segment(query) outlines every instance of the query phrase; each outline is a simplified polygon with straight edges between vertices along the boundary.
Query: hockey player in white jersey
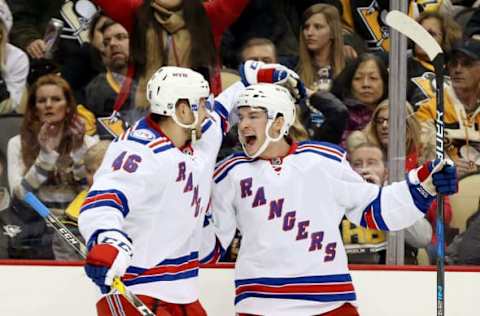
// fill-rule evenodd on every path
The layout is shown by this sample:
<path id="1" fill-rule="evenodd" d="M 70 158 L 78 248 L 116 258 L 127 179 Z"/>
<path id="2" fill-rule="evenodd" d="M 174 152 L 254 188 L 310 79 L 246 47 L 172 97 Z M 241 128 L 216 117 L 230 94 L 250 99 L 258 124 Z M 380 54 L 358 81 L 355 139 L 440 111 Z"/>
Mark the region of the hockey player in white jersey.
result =
<path id="1" fill-rule="evenodd" d="M 85 268 L 87 274 L 101 289 L 103 293 L 107 293 L 114 277 L 123 276 L 124 283 L 136 294 L 158 315 L 207 315 L 198 301 L 196 282 L 199 264 L 197 233 L 201 228 L 211 186 L 209 182 L 222 137 L 219 113 L 208 113 L 207 102 L 210 92 L 208 82 L 199 74 L 189 69 L 176 67 L 163 67 L 152 76 L 147 85 L 147 97 L 150 103 L 150 114 L 130 128 L 110 145 L 100 168 L 95 176 L 93 185 L 81 210 L 79 221 L 80 230 L 88 244 L 89 251 Z M 134 309 L 119 296 L 106 295 L 97 304 L 98 315 L 138 315 Z"/>
<path id="2" fill-rule="evenodd" d="M 348 316 L 359 315 L 355 306 L 356 296 L 347 264 L 347 258 L 338 226 L 345 214 L 352 222 L 369 228 L 387 230 L 398 230 L 410 226 L 418 219 L 423 217 L 436 193 L 450 194 L 456 191 L 457 184 L 455 167 L 443 161 L 430 162 L 408 174 L 406 180 L 383 187 L 365 182 L 346 162 L 344 149 L 332 144 L 312 141 L 296 143 L 289 138 L 289 129 L 295 117 L 294 102 L 286 89 L 274 85 L 263 84 L 250 86 L 241 93 L 235 103 L 239 118 L 238 133 L 244 152 L 236 153 L 216 165 L 212 201 L 213 222 L 223 249 L 227 248 L 237 228 L 242 232 L 242 241 L 235 268 L 236 310 L 239 315 L 257 315 L 294 316 L 311 315 Z"/>
<path id="3" fill-rule="evenodd" d="M 110 145 L 100 168 L 94 177 L 94 183 L 82 208 L 79 220 L 80 231 L 88 243 L 89 252 L 85 268 L 87 274 L 101 289 L 103 293 L 107 293 L 114 277 L 120 277 L 132 292 L 138 295 L 156 315 L 169 316 L 188 316 L 207 315 L 198 301 L 197 280 L 200 259 L 214 260 L 217 253 L 207 253 L 203 256 L 199 255 L 202 228 L 210 197 L 213 171 L 234 96 L 244 85 L 240 82 L 234 85 L 218 97 L 212 110 L 207 98 L 210 93 L 208 84 L 200 74 L 189 69 L 176 67 L 162 67 L 147 83 L 147 97 L 150 103 L 150 114 L 130 128 Z M 246 63 L 243 77 L 246 84 L 258 81 L 257 77 L 270 82 L 285 82 L 291 74 L 280 66 Z M 138 315 L 134 308 L 119 295 L 106 295 L 97 304 L 98 315 Z"/>

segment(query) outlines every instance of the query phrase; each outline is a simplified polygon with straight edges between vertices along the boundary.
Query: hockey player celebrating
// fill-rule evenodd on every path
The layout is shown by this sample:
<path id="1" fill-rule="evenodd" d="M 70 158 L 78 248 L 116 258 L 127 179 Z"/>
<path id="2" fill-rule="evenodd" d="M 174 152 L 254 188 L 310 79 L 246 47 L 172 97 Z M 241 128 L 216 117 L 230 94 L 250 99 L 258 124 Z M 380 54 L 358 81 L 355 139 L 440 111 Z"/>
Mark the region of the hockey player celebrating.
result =
<path id="1" fill-rule="evenodd" d="M 176 67 L 163 67 L 153 75 L 148 84 L 147 94 L 150 105 L 150 114 L 130 128 L 110 145 L 100 168 L 95 175 L 94 182 L 82 207 L 79 222 L 80 230 L 88 244 L 89 251 L 85 268 L 87 274 L 101 289 L 103 293 L 107 293 L 114 277 L 123 276 L 124 283 L 157 315 L 207 315 L 198 301 L 196 278 L 198 271 L 198 233 L 201 228 L 210 190 L 209 180 L 221 140 L 221 133 L 219 125 L 220 119 L 217 113 L 208 113 L 207 102 L 210 92 L 208 82 L 199 74 L 189 69 Z M 106 295 L 97 304 L 98 315 L 138 315 L 137 311 L 120 296 Z M 183 307 L 187 314 L 180 312 Z"/>
<path id="2" fill-rule="evenodd" d="M 294 101 L 285 88 L 269 84 L 251 85 L 241 93 L 234 103 L 239 119 L 238 125 L 239 137 L 244 153 L 236 153 L 217 164 L 214 174 L 212 205 L 213 219 L 222 248 L 226 249 L 238 227 L 242 234 L 242 241 L 235 269 L 236 310 L 239 315 L 335 315 L 348 316 L 359 315 L 355 306 L 356 296 L 347 264 L 347 258 L 338 226 L 345 214 L 351 222 L 373 229 L 396 230 L 406 228 L 423 216 L 437 193 L 450 194 L 456 191 L 457 184 L 455 167 L 445 161 L 432 161 L 409 173 L 404 181 L 381 188 L 365 181 L 351 169 L 345 158 L 345 151 L 336 145 L 318 142 L 303 142 L 297 143 L 290 138 L 290 129 L 295 117 Z"/>
<path id="3" fill-rule="evenodd" d="M 137 295 L 156 315 L 169 316 L 194 316 L 206 314 L 198 300 L 197 280 L 200 255 L 201 232 L 210 196 L 213 171 L 231 105 L 237 92 L 244 89 L 244 84 L 239 82 L 221 94 L 215 101 L 215 111 L 207 100 L 210 90 L 207 81 L 198 73 L 186 68 L 174 67 L 162 67 L 150 79 L 147 86 L 147 97 L 150 103 L 150 114 L 139 121 L 111 144 L 99 169 L 81 211 L 79 222 L 80 231 L 87 241 L 89 250 L 85 268 L 87 275 L 99 286 L 103 293 L 108 293 L 114 277 L 121 277 L 131 292 Z M 295 74 L 278 65 L 265 65 L 261 63 L 246 63 L 242 72 L 243 81 L 246 85 L 258 82 L 258 78 L 271 82 L 283 83 L 296 81 L 289 77 Z M 98 315 L 138 315 L 137 311 L 119 295 L 106 295 L 97 304 Z M 210 254 L 204 258 L 208 260 L 216 258 Z"/>

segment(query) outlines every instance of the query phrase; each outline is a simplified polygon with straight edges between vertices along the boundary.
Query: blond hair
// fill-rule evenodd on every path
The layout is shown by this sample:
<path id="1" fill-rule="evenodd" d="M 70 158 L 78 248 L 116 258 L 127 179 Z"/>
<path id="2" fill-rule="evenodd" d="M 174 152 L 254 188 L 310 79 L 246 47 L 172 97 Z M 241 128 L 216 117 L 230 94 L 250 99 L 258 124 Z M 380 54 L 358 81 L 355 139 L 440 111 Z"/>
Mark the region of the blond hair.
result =
<path id="1" fill-rule="evenodd" d="M 93 174 L 98 169 L 109 146 L 111 142 L 110 140 L 103 140 L 90 147 L 86 152 L 84 158 L 84 164 L 87 171 L 88 172 Z"/>
<path id="2" fill-rule="evenodd" d="M 412 152 L 421 150 L 423 146 L 422 147 L 420 136 L 421 127 L 419 122 L 416 118 L 412 107 L 410 103 L 406 102 L 406 128 L 405 149 L 407 154 Z M 376 107 L 373 113 L 370 121 L 367 125 L 362 132 L 365 133 L 367 142 L 377 145 L 383 150 L 384 154 L 386 154 L 387 148 L 384 148 L 380 142 L 377 135 L 376 126 L 377 125 L 376 120 L 381 110 L 389 110 L 389 100 L 385 99 Z"/>
<path id="3" fill-rule="evenodd" d="M 297 142 L 306 140 L 310 137 L 307 131 L 303 125 L 300 121 L 298 117 L 298 115 L 296 115 L 294 121 L 289 130 L 288 137 L 292 139 L 293 141 Z"/>

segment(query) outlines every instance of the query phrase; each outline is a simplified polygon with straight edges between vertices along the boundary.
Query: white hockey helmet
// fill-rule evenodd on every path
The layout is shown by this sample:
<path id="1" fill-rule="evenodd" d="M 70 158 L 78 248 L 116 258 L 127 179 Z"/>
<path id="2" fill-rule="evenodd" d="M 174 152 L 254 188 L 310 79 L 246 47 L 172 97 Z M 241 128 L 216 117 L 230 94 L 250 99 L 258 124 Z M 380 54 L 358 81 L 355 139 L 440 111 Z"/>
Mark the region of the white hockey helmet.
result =
<path id="1" fill-rule="evenodd" d="M 295 101 L 287 88 L 273 84 L 263 83 L 261 84 L 251 85 L 241 92 L 235 101 L 234 106 L 237 111 L 242 107 L 251 107 L 265 110 L 267 115 L 267 123 L 265 129 L 265 141 L 254 154 L 248 154 L 243 143 L 242 144 L 245 153 L 251 158 L 255 158 L 262 154 L 264 150 L 268 147 L 269 143 L 277 141 L 288 134 L 290 128 L 294 122 L 296 113 Z M 284 123 L 277 137 L 271 137 L 269 134 L 269 130 L 274 121 L 279 115 L 282 115 L 284 119 Z"/>
<path id="2" fill-rule="evenodd" d="M 198 123 L 198 111 L 201 97 L 207 99 L 210 93 L 209 85 L 202 75 L 188 68 L 169 66 L 165 66 L 157 70 L 150 79 L 147 84 L 147 98 L 150 104 L 150 109 L 152 113 L 171 117 L 180 127 L 193 129 Z M 184 124 L 179 121 L 176 115 L 176 105 L 179 99 L 187 99 L 194 116 L 194 122 L 190 124 Z"/>

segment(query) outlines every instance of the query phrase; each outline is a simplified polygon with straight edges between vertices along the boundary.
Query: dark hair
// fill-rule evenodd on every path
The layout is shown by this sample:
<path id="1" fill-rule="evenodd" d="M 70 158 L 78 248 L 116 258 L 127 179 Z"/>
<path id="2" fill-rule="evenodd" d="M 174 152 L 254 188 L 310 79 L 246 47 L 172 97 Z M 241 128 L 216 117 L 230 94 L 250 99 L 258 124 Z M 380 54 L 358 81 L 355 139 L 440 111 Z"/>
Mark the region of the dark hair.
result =
<path id="1" fill-rule="evenodd" d="M 213 68 L 216 62 L 216 49 L 214 43 L 214 39 L 211 24 L 204 7 L 202 0 L 183 0 L 183 13 L 187 28 L 191 35 L 192 42 L 191 59 L 192 67 L 206 67 Z"/>
<path id="2" fill-rule="evenodd" d="M 352 81 L 355 74 L 360 65 L 370 60 L 374 61 L 378 68 L 380 73 L 381 78 L 383 82 L 383 92 L 382 97 L 379 99 L 382 100 L 388 97 L 388 70 L 386 65 L 383 59 L 377 55 L 370 53 L 363 53 L 352 63 L 348 65 L 335 81 L 333 87 L 332 91 L 335 95 L 343 100 L 348 98 L 352 98 Z"/>
<path id="3" fill-rule="evenodd" d="M 119 23 L 110 19 L 107 19 L 104 23 L 100 29 L 100 31 L 102 34 L 106 32 L 105 31 L 109 28 L 114 25 L 119 24 Z"/>
<path id="4" fill-rule="evenodd" d="M 88 32 L 89 40 L 92 41 L 92 39 L 93 39 L 96 26 L 102 18 L 107 18 L 108 20 L 112 20 L 98 11 L 93 17 L 90 21 L 89 26 Z"/>
<path id="5" fill-rule="evenodd" d="M 189 67 L 197 69 L 202 68 L 208 68 L 211 72 L 216 62 L 216 49 L 214 43 L 214 39 L 210 21 L 206 13 L 202 0 L 183 0 L 182 7 L 184 21 L 191 37 L 191 46 L 190 63 Z M 147 51 L 147 37 L 145 35 L 148 28 L 152 28 L 156 31 L 159 42 L 163 44 L 162 35 L 162 28 L 160 24 L 156 22 L 154 12 L 149 1 L 145 1 L 137 10 L 133 31 L 134 39 L 130 41 L 130 46 L 131 56 L 138 72 L 143 74 L 146 70 L 147 56 L 150 52 Z M 162 65 L 166 65 L 168 56 L 163 56 L 164 60 Z"/>

